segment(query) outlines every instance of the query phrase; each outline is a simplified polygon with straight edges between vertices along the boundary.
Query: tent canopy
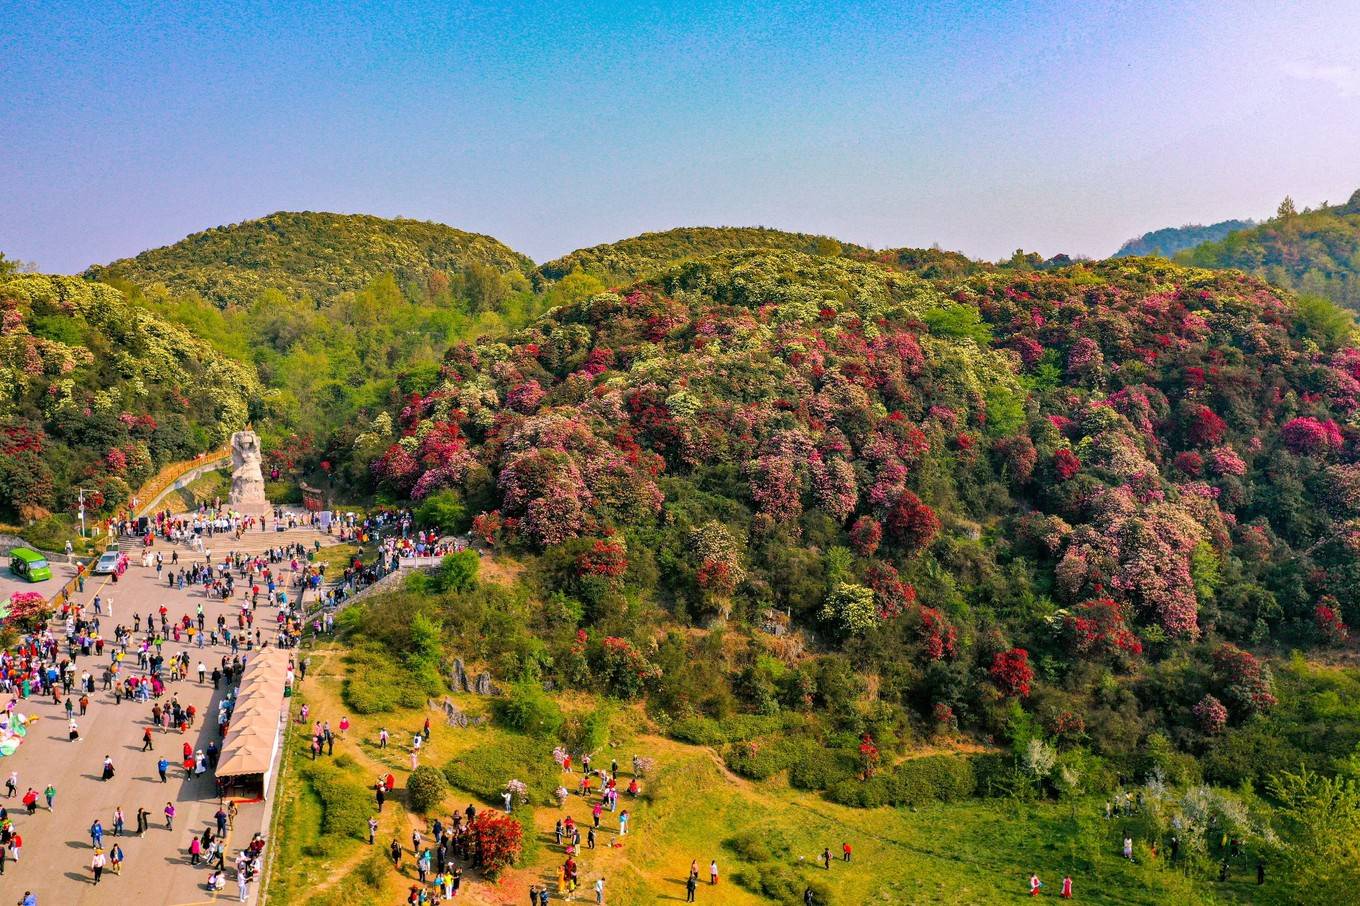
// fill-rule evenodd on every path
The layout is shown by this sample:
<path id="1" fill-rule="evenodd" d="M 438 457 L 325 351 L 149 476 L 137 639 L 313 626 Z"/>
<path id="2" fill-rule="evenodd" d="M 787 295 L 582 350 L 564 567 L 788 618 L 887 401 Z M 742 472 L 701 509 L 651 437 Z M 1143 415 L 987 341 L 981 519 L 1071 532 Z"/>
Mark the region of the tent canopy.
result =
<path id="1" fill-rule="evenodd" d="M 242 673 L 239 692 L 216 773 L 219 778 L 269 774 L 278 741 L 279 726 L 285 703 L 284 690 L 288 668 L 289 652 L 276 648 L 268 648 L 256 652 L 248 661 Z"/>

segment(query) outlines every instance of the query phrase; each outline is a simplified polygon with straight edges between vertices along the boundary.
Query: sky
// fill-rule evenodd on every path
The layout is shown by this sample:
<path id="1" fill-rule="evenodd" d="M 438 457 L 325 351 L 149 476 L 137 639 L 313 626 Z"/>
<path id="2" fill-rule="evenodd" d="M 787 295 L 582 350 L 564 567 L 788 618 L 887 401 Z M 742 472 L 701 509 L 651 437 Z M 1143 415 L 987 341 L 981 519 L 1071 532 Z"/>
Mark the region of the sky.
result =
<path id="1" fill-rule="evenodd" d="M 761 225 L 818 233 L 877 248 L 938 245 L 993 260 L 1016 250 L 1107 256 L 1125 239 L 1165 226 L 1269 215 L 1287 193 L 1302 206 L 1344 201 L 1360 184 L 1360 0 L 1333 2 L 836 2 L 426 3 L 89 3 L 0 1 L 0 251 L 51 272 L 70 272 L 175 241 L 194 231 L 286 210 L 358 212 L 432 220 L 495 236 L 540 262 L 580 247 L 678 225 Z"/>

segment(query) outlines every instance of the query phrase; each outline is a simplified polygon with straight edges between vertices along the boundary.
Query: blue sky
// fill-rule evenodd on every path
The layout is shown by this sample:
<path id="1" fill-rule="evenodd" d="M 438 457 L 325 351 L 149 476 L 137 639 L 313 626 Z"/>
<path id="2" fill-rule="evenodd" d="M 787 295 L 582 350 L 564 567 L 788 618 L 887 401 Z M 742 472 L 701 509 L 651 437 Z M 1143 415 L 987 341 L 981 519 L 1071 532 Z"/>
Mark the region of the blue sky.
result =
<path id="1" fill-rule="evenodd" d="M 429 219 L 496 236 L 540 261 L 582 246 L 682 224 L 756 224 L 826 233 L 875 247 L 941 245 L 992 259 L 1016 249 L 1105 255 L 1130 236 L 1158 227 L 1269 213 L 1286 193 L 1304 204 L 1344 200 L 1360 183 L 1360 2 L 1044 3 L 388 3 L 22 3 L 0 0 L 0 251 L 52 271 L 71 271 L 176 240 L 193 231 L 283 210 L 330 210 Z"/>

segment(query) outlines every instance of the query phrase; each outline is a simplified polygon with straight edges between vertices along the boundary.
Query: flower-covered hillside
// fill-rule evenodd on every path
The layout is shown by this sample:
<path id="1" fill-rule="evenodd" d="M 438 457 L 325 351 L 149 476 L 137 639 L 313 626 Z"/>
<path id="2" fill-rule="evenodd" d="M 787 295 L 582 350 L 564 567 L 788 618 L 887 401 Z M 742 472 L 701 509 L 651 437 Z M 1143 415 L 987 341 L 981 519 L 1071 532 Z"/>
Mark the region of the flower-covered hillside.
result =
<path id="1" fill-rule="evenodd" d="M 828 707 L 856 692 L 840 669 L 871 677 L 881 720 L 1004 731 L 1023 698 L 1053 734 L 1102 729 L 1122 752 L 1159 723 L 1188 734 L 1204 724 L 1191 710 L 1209 694 L 1236 721 L 1269 704 L 1268 670 L 1250 694 L 1232 693 L 1242 660 L 1221 655 L 1224 642 L 1336 642 L 1359 615 L 1352 551 L 1360 485 L 1351 417 L 1360 401 L 1360 357 L 1334 312 L 1300 304 L 1252 278 L 1136 259 L 1035 271 L 1005 269 L 931 282 L 882 264 L 788 252 L 744 252 L 685 262 L 628 289 L 561 307 L 510 339 L 452 348 L 437 386 L 409 397 L 398 414 L 380 416 L 360 440 L 389 494 L 453 504 L 490 543 L 517 546 L 532 560 L 544 598 L 569 627 L 554 655 L 570 664 L 593 632 L 628 640 L 640 661 L 668 659 L 656 631 L 665 619 L 708 626 L 715 617 L 781 634 L 788 620 L 820 656 L 793 669 L 762 658 L 758 635 L 749 663 L 719 659 L 731 686 L 702 691 L 677 662 L 648 681 L 668 711 Z M 1198 645 L 1220 669 L 1179 676 L 1174 695 L 1123 681 Z M 858 734 L 870 718 L 862 705 L 835 718 Z"/>
<path id="2" fill-rule="evenodd" d="M 1355 412 L 1360 403 L 1360 353 L 1317 305 L 1300 306 L 1262 282 L 1232 273 L 1192 270 L 1150 260 L 1132 264 L 1115 261 L 1054 272 L 980 277 L 953 297 L 980 310 L 1002 345 L 1017 352 L 1040 417 L 1029 422 L 1036 476 L 1020 491 L 1034 512 L 1019 519 L 1023 536 L 1055 560 L 1055 592 L 1066 603 L 1107 592 L 1157 621 L 1170 634 L 1190 638 L 1209 627 L 1256 641 L 1280 627 L 1299 633 L 1312 622 L 1318 601 L 1335 596 L 1349 621 L 1360 619 L 1354 569 L 1358 522 Z"/>
<path id="3" fill-rule="evenodd" d="M 25 274 L 0 277 L 0 517 L 38 518 L 53 510 L 71 508 L 75 486 L 95 489 L 94 510 L 117 506 L 162 464 L 217 446 L 247 422 L 249 404 L 262 393 L 252 369 L 222 356 L 192 334 L 128 303 L 122 294 L 110 288 L 67 277 Z"/>

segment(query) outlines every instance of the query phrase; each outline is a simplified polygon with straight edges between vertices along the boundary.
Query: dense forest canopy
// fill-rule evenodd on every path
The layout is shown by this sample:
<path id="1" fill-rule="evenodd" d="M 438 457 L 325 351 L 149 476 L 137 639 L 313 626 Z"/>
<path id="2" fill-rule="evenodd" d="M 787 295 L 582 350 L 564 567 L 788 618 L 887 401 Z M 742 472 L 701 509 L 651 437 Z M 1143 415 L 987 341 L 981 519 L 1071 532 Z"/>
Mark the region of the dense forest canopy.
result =
<path id="1" fill-rule="evenodd" d="M 702 257 L 730 250 L 750 249 L 791 250 L 827 256 L 870 254 L 870 250 L 841 242 L 833 238 L 761 227 L 687 227 L 658 232 L 650 232 L 616 242 L 580 249 L 541 265 L 538 272 L 546 279 L 557 280 L 578 269 L 611 285 L 628 282 L 650 274 L 682 259 Z"/>
<path id="2" fill-rule="evenodd" d="M 246 424 L 262 394 L 254 369 L 223 355 L 192 332 L 132 304 L 117 290 L 71 277 L 0 273 L 0 519 L 39 519 L 53 510 L 70 510 L 76 485 L 94 488 L 93 509 L 119 506 L 158 466 L 215 447 Z"/>
<path id="3" fill-rule="evenodd" d="M 1325 297 L 1354 311 L 1360 311 L 1360 189 L 1344 205 L 1321 205 L 1317 210 L 1297 211 L 1292 200 L 1286 199 L 1273 219 L 1252 228 L 1232 233 L 1220 240 L 1204 244 L 1180 254 L 1179 260 L 1200 267 L 1240 269 L 1303 294 Z"/>
<path id="4" fill-rule="evenodd" d="M 1111 257 L 1117 258 L 1155 255 L 1170 258 L 1180 252 L 1208 242 L 1221 240 L 1230 233 L 1254 227 L 1253 220 L 1226 220 L 1209 225 L 1191 224 L 1176 228 L 1165 228 L 1146 233 L 1139 237 L 1126 241 Z"/>
<path id="5" fill-rule="evenodd" d="M 343 292 L 361 290 L 378 277 L 391 273 L 401 280 L 424 280 L 431 271 L 476 282 L 511 274 L 528 275 L 534 264 L 495 239 L 430 222 L 359 215 L 305 212 L 280 212 L 255 220 L 209 229 L 174 244 L 86 270 L 85 277 L 106 281 L 124 280 L 146 288 L 161 283 L 174 295 L 196 294 L 219 306 L 251 304 L 265 290 L 277 290 L 292 299 L 328 299 Z"/>

